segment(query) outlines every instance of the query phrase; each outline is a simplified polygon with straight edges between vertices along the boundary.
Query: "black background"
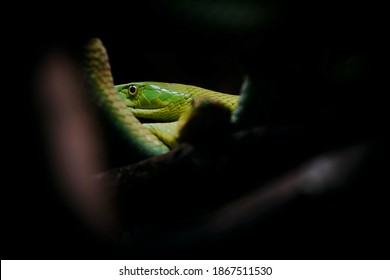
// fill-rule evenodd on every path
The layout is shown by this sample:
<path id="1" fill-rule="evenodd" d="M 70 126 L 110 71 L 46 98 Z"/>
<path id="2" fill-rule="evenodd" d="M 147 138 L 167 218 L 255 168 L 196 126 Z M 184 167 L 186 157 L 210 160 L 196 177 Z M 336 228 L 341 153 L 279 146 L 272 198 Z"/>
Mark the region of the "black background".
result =
<path id="1" fill-rule="evenodd" d="M 250 72 L 276 84 L 294 94 L 282 95 L 273 120 L 276 124 L 292 119 L 300 121 L 308 118 L 307 113 L 316 110 L 316 104 L 323 100 L 324 91 L 314 97 L 309 94 L 310 90 L 321 88 L 321 84 L 330 74 L 333 65 L 352 54 L 362 55 L 367 66 L 362 74 L 364 83 L 352 83 L 351 94 L 339 96 L 343 85 L 337 84 L 337 90 L 325 97 L 325 102 L 334 102 L 347 110 L 343 117 L 352 114 L 354 121 L 353 126 L 375 131 L 385 129 L 386 104 L 384 100 L 383 48 L 383 26 L 382 8 L 371 2 L 360 4 L 355 3 L 320 1 L 315 4 L 277 1 L 275 5 L 281 11 L 272 23 L 246 30 L 236 29 L 196 19 L 188 19 L 172 11 L 172 5 L 165 1 L 155 2 L 129 3 L 125 6 L 90 6 L 86 9 L 80 6 L 54 2 L 37 12 L 9 9 L 20 23 L 20 28 L 7 28 L 9 23 L 2 23 L 10 35 L 4 44 L 11 49 L 3 53 L 6 62 L 10 62 L 9 72 L 13 86 L 8 90 L 3 109 L 5 115 L 3 157 L 5 177 L 2 186 L 3 212 L 3 231 L 2 259 L 35 259 L 132 258 L 132 254 L 122 254 L 112 250 L 108 244 L 94 239 L 71 212 L 65 206 L 52 187 L 53 182 L 48 170 L 48 164 L 33 88 L 36 71 L 42 58 L 51 48 L 60 47 L 73 53 L 90 37 L 100 37 L 108 50 L 116 83 L 143 80 L 162 80 L 199 85 L 207 88 L 234 93 L 239 90 L 243 74 Z M 353 197 L 355 206 L 360 205 L 362 221 L 372 223 L 359 225 L 359 218 L 354 218 L 353 229 L 348 232 L 353 240 L 354 231 L 360 231 L 357 237 L 369 240 L 359 247 L 359 240 L 353 241 L 343 247 L 335 234 L 323 244 L 338 244 L 340 252 L 325 251 L 326 245 L 320 247 L 324 252 L 312 256 L 316 258 L 387 258 L 379 248 L 388 248 L 385 232 L 379 232 L 376 225 L 385 223 L 383 212 L 377 217 L 363 217 L 377 213 L 369 210 L 378 203 L 384 203 L 386 199 L 372 194 L 361 206 L 358 201 L 368 195 L 360 193 Z M 372 167 L 366 181 L 360 183 L 365 187 L 375 189 L 380 185 L 385 186 L 385 163 Z M 256 258 L 267 259 L 270 255 L 255 253 L 248 248 L 235 258 Z M 292 253 L 281 253 L 279 258 L 310 258 L 310 255 L 296 251 Z M 333 219 L 342 207 L 340 202 L 332 215 Z M 308 107 L 302 105 L 307 96 L 311 96 Z M 340 219 L 335 222 L 341 226 L 344 222 Z M 349 199 L 349 193 L 340 199 Z M 208 258 L 206 252 L 199 258 Z M 327 66 L 320 68 L 322 60 Z M 225 255 L 213 254 L 221 259 Z M 308 111 L 298 109 L 309 107 Z"/>

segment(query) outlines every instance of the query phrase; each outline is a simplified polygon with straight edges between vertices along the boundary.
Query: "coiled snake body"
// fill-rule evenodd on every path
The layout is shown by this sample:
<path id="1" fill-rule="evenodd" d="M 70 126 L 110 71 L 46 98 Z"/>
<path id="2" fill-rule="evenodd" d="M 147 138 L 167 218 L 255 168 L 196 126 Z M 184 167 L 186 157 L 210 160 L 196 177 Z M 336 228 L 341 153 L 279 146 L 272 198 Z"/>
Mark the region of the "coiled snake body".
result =
<path id="1" fill-rule="evenodd" d="M 175 145 L 175 139 L 178 134 L 177 120 L 193 106 L 194 100 L 211 99 L 227 107 L 233 112 L 236 108 L 239 96 L 212 91 L 195 86 L 171 83 L 151 82 L 138 82 L 118 85 L 114 86 L 111 70 L 107 53 L 100 39 L 92 39 L 86 46 L 85 60 L 83 64 L 87 86 L 97 101 L 107 112 L 114 123 L 131 145 L 135 146 L 140 153 L 146 157 L 158 155 L 169 151 L 171 147 Z M 159 122 L 142 124 L 139 119 L 147 119 Z"/>

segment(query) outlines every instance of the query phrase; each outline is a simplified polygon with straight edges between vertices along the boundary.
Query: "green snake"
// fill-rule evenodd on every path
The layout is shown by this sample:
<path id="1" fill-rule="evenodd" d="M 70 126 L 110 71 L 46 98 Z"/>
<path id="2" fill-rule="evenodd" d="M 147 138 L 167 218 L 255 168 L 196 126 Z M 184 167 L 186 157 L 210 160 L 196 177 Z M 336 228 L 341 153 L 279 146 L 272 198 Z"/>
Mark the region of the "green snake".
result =
<path id="1" fill-rule="evenodd" d="M 151 82 L 137 82 L 118 85 L 114 86 L 109 59 L 105 48 L 99 39 L 91 39 L 87 45 L 83 65 L 87 87 L 97 101 L 109 115 L 112 121 L 129 143 L 135 147 L 144 157 L 159 155 L 167 152 L 176 144 L 175 140 L 179 132 L 178 121 L 185 113 L 189 112 L 194 103 L 198 100 L 210 99 L 222 104 L 233 112 L 237 106 L 239 96 L 209 90 L 196 86 L 173 83 Z M 144 119 L 156 121 L 142 124 L 140 120 Z"/>

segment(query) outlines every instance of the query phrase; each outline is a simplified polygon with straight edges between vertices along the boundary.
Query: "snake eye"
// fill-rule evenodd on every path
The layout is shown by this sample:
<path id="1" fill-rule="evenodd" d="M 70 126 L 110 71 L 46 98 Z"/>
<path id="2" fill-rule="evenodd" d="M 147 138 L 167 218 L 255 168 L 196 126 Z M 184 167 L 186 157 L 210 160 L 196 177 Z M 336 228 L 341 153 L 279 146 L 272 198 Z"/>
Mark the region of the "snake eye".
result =
<path id="1" fill-rule="evenodd" d="M 128 89 L 128 93 L 133 96 L 135 96 L 137 92 L 137 87 L 135 85 L 131 85 Z"/>

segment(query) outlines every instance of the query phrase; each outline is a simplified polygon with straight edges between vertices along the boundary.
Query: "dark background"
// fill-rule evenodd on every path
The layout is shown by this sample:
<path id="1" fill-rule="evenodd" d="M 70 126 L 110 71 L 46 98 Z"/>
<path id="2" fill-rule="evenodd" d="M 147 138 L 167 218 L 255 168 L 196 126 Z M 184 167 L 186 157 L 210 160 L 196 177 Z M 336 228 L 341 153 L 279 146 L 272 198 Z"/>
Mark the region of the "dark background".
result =
<path id="1" fill-rule="evenodd" d="M 54 48 L 61 48 L 74 55 L 90 37 L 100 37 L 109 53 L 115 83 L 145 80 L 158 80 L 192 84 L 235 94 L 239 91 L 244 74 L 250 73 L 254 78 L 278 86 L 277 102 L 272 103 L 271 121 L 273 125 L 307 122 L 318 109 L 327 103 L 351 132 L 340 141 L 352 141 L 371 135 L 381 138 L 386 126 L 385 80 L 382 61 L 386 55 L 383 49 L 384 26 L 381 7 L 372 2 L 355 3 L 323 1 L 312 3 L 282 1 L 270 2 L 242 1 L 216 1 L 218 8 L 205 10 L 205 2 L 187 1 L 160 2 L 131 3 L 126 6 L 98 6 L 86 10 L 79 6 L 60 3 L 45 8 L 51 12 L 19 13 L 17 18 L 21 21 L 21 27 L 9 32 L 11 36 L 7 43 L 12 52 L 2 53 L 11 60 L 10 74 L 15 81 L 8 97 L 10 103 L 5 103 L 4 150 L 5 178 L 3 184 L 3 231 L 2 259 L 35 259 L 130 258 L 139 256 L 116 251 L 111 245 L 94 238 L 68 209 L 54 189 L 45 147 L 44 132 L 39 119 L 39 110 L 33 88 L 37 70 L 44 55 Z M 367 259 L 389 257 L 381 249 L 388 248 L 385 232 L 381 232 L 386 214 L 376 212 L 389 207 L 374 208 L 388 201 L 379 189 L 387 184 L 385 164 L 375 157 L 364 178 L 357 186 L 360 191 L 345 194 L 337 199 L 336 208 L 329 216 L 344 230 L 343 221 L 338 214 L 345 206 L 341 201 L 352 198 L 352 207 L 358 207 L 360 216 L 353 218 L 352 229 L 340 235 L 356 234 L 360 240 L 364 238 L 366 242 L 352 241 L 344 247 L 337 234 L 324 241 L 317 254 L 305 249 L 307 244 L 293 246 L 295 252 L 287 252 L 279 245 L 280 258 L 356 258 Z M 250 248 L 241 251 L 242 255 L 211 255 L 216 257 L 269 259 L 270 254 L 260 252 L 259 246 L 254 246 L 255 254 Z M 255 15 L 260 16 L 266 10 L 264 20 L 247 21 L 234 5 L 247 5 L 255 7 Z M 349 60 L 357 64 L 355 72 L 343 72 L 342 64 Z M 256 231 L 240 236 L 230 242 L 238 244 L 242 238 L 256 239 Z M 277 228 L 289 234 L 293 228 L 306 225 L 308 218 L 300 224 Z M 113 157 L 113 165 L 123 164 L 127 159 Z M 328 244 L 333 248 L 340 248 L 340 252 L 325 250 Z M 16 104 L 17 113 L 11 108 L 6 104 Z M 302 206 L 291 206 L 298 212 L 302 211 Z M 200 258 L 207 257 L 207 246 Z M 284 216 L 279 222 L 288 222 L 288 217 Z M 316 207 L 315 203 L 309 202 L 306 206 Z M 222 14 L 221 19 L 215 18 L 215 14 Z M 160 257 L 170 257 L 168 252 Z M 244 245 L 251 246 L 248 239 Z M 290 242 L 295 242 L 292 234 Z"/>

